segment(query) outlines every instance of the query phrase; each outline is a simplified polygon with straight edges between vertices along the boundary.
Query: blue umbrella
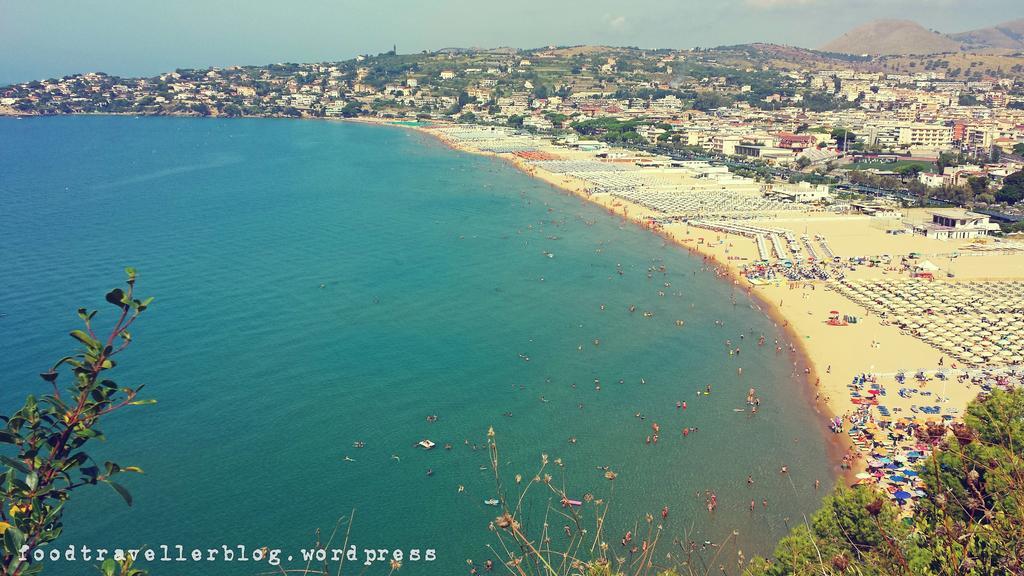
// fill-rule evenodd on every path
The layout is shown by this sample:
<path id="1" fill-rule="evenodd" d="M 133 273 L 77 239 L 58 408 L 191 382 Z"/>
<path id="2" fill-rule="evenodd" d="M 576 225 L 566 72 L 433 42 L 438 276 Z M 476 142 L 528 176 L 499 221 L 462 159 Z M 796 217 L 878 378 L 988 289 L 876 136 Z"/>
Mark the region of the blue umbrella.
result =
<path id="1" fill-rule="evenodd" d="M 906 476 L 911 477 L 915 477 L 919 475 L 916 471 L 908 469 L 906 469 L 901 472 Z"/>
<path id="2" fill-rule="evenodd" d="M 908 492 L 904 491 L 901 490 L 894 493 L 894 497 L 899 500 L 905 500 L 911 498 L 912 496 L 913 495 Z"/>
<path id="3" fill-rule="evenodd" d="M 893 463 L 889 463 L 884 466 L 884 468 L 892 470 L 898 469 L 901 467 L 898 465 Z"/>
<path id="4" fill-rule="evenodd" d="M 908 479 L 902 476 L 896 475 L 894 475 L 890 477 L 891 481 L 899 483 L 903 483 L 907 482 Z"/>

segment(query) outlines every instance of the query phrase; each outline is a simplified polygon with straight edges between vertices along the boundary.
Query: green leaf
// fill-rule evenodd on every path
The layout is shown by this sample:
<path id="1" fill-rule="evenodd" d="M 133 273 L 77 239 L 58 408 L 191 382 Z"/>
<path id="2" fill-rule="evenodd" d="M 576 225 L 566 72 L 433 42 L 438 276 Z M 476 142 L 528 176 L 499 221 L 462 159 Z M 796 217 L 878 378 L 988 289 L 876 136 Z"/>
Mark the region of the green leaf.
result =
<path id="1" fill-rule="evenodd" d="M 25 536 L 19 529 L 12 525 L 8 527 L 4 534 L 4 547 L 7 553 L 16 557 L 20 554 L 20 550 L 25 541 Z"/>
<path id="2" fill-rule="evenodd" d="M 77 466 L 80 466 L 86 462 L 88 458 L 87 454 L 83 452 L 77 452 L 69 456 L 60 466 L 60 470 L 67 471 Z"/>
<path id="3" fill-rule="evenodd" d="M 6 456 L 0 455 L 0 462 L 1 462 L 26 474 L 30 471 L 28 467 L 23 463 L 19 460 L 13 459 Z"/>
<path id="4" fill-rule="evenodd" d="M 136 466 L 127 466 L 122 468 L 123 473 L 124 472 L 132 472 L 142 474 L 144 474 L 144 471 L 140 468 Z"/>
<path id="5" fill-rule="evenodd" d="M 126 266 L 125 271 L 129 279 L 133 279 L 136 277 L 137 273 L 135 268 L 133 267 L 127 267 Z"/>
<path id="6" fill-rule="evenodd" d="M 104 560 L 100 567 L 101 574 L 104 576 L 117 576 L 117 570 L 118 566 L 116 561 L 112 558 L 108 558 Z"/>
<path id="7" fill-rule="evenodd" d="M 97 438 L 102 437 L 102 433 L 97 430 L 89 428 L 79 427 L 74 428 L 74 433 L 77 437 L 89 439 L 90 438 Z"/>
<path id="8" fill-rule="evenodd" d="M 26 477 L 25 481 L 28 486 L 31 490 L 35 490 L 38 485 L 39 478 L 37 473 L 35 471 L 31 471 Z"/>
<path id="9" fill-rule="evenodd" d="M 112 304 L 119 306 L 123 308 L 127 306 L 124 302 L 125 296 L 124 291 L 119 288 L 115 288 L 106 294 L 105 297 L 106 301 Z"/>
<path id="10" fill-rule="evenodd" d="M 21 443 L 21 438 L 14 434 L 4 431 L 0 431 L 0 443 L 13 444 L 17 445 Z"/>
<path id="11" fill-rule="evenodd" d="M 148 297 L 139 304 L 139 310 L 143 310 L 147 309 L 154 299 L 154 297 Z"/>
<path id="12" fill-rule="evenodd" d="M 138 400 L 130 402 L 129 405 L 148 405 L 157 403 L 157 399 L 141 399 L 143 400 Z"/>
<path id="13" fill-rule="evenodd" d="M 60 518 L 62 511 L 65 502 L 61 502 L 48 512 L 45 517 L 48 525 Z"/>
<path id="14" fill-rule="evenodd" d="M 100 348 L 100 343 L 82 330 L 73 330 L 70 334 L 73 338 L 77 339 L 88 347 L 93 348 Z"/>
<path id="15" fill-rule="evenodd" d="M 99 469 L 95 466 L 89 466 L 87 467 L 82 467 L 80 471 L 85 479 L 87 479 L 91 484 L 95 484 L 97 478 L 99 474 Z"/>
<path id="16" fill-rule="evenodd" d="M 41 573 L 45 564 L 41 563 L 34 564 L 30 564 L 21 570 L 17 572 L 20 576 L 35 576 Z"/>
<path id="17" fill-rule="evenodd" d="M 130 507 L 133 502 L 131 495 L 128 490 L 119 484 L 111 481 L 106 481 L 125 501 Z"/>

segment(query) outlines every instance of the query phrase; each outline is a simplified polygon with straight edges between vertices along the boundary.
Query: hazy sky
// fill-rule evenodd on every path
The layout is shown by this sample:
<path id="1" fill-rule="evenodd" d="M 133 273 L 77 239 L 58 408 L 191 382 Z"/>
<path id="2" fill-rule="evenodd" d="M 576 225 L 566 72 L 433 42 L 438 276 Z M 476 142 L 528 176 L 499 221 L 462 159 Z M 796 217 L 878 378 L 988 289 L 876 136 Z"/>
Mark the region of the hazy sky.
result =
<path id="1" fill-rule="evenodd" d="M 365 0 L 358 2 L 347 0 L 0 0 L 0 84 L 92 71 L 123 75 L 152 75 L 179 67 L 337 60 L 389 50 L 394 43 L 402 53 L 456 46 L 503 46 L 530 47 L 592 43 L 649 47 L 685 48 L 761 41 L 816 47 L 856 25 L 877 18 L 906 18 L 942 32 L 957 32 L 1024 17 L 1023 0 Z"/>

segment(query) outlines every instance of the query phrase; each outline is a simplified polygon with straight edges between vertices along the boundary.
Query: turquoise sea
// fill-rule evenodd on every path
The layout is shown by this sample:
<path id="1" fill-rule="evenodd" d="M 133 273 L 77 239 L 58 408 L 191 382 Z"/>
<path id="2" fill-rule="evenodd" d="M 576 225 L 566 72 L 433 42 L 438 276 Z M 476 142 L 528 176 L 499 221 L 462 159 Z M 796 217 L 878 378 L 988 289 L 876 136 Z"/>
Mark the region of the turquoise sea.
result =
<path id="1" fill-rule="evenodd" d="M 776 541 L 814 509 L 834 481 L 821 419 L 810 406 L 797 357 L 775 351 L 773 341 L 786 336 L 731 284 L 702 269 L 701 259 L 494 159 L 455 152 L 412 130 L 316 121 L 93 117 L 0 119 L 0 407 L 8 414 L 27 393 L 44 391 L 37 374 L 75 347 L 66 332 L 78 327 L 77 306 L 97 307 L 110 319 L 102 294 L 121 282 L 125 265 L 138 268 L 140 293 L 157 297 L 114 375 L 125 385 L 143 384 L 159 403 L 118 413 L 102 428 L 108 437 L 96 456 L 142 467 L 146 475 L 123 478 L 136 500 L 131 509 L 105 485 L 80 490 L 69 506 L 62 543 L 106 548 L 168 545 L 207 549 L 225 544 L 280 548 L 282 560 L 313 543 L 317 528 L 325 541 L 340 518 L 356 512 L 350 540 L 360 548 L 436 549 L 436 561 L 405 562 L 401 574 L 460 574 L 494 556 L 497 540 L 487 527 L 498 511 L 482 502 L 496 494 L 484 447 L 489 426 L 496 431 L 506 485 L 514 496 L 514 474 L 530 479 L 547 453 L 553 481 L 579 499 L 587 492 L 612 503 L 605 530 L 611 550 L 628 557 L 619 540 L 647 514 L 670 509 L 660 550 L 681 556 L 672 539 L 721 542 L 738 530 L 718 560 L 735 573 L 737 547 L 748 557 L 771 551 Z M 171 562 L 151 564 L 152 574 L 258 574 L 272 569 L 263 564 Z M 524 520 L 536 529 L 552 496 L 543 489 L 528 496 Z M 88 562 L 47 566 L 48 574 L 93 574 Z M 749 386 L 763 399 L 758 415 L 741 412 Z M 715 490 L 720 505 L 712 515 L 705 508 L 704 490 Z M 552 519 L 552 539 L 564 539 L 561 519 Z M 645 444 L 655 422 L 661 426 L 660 442 Z M 425 438 L 439 445 L 429 452 L 412 446 Z M 604 479 L 602 465 L 619 474 L 614 482 Z M 729 356 L 726 339 L 742 353 Z M 365 573 L 387 574 L 380 564 Z"/>

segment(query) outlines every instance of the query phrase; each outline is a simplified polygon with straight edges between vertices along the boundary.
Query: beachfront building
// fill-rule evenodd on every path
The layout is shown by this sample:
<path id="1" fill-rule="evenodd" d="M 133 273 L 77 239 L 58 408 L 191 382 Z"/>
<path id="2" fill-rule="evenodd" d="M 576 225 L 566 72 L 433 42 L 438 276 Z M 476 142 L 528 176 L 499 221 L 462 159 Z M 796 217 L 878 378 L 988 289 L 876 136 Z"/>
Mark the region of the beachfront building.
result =
<path id="1" fill-rule="evenodd" d="M 766 194 L 768 196 L 773 196 L 791 202 L 808 203 L 812 203 L 825 201 L 831 199 L 830 188 L 826 185 L 817 185 L 806 182 L 801 182 L 797 184 L 772 184 Z"/>
<path id="2" fill-rule="evenodd" d="M 992 231 L 999 229 L 998 225 L 990 222 L 988 216 L 957 208 L 945 208 L 928 211 L 933 220 L 914 226 L 914 232 L 930 238 L 945 240 L 954 239 L 970 239 L 988 235 Z"/>

